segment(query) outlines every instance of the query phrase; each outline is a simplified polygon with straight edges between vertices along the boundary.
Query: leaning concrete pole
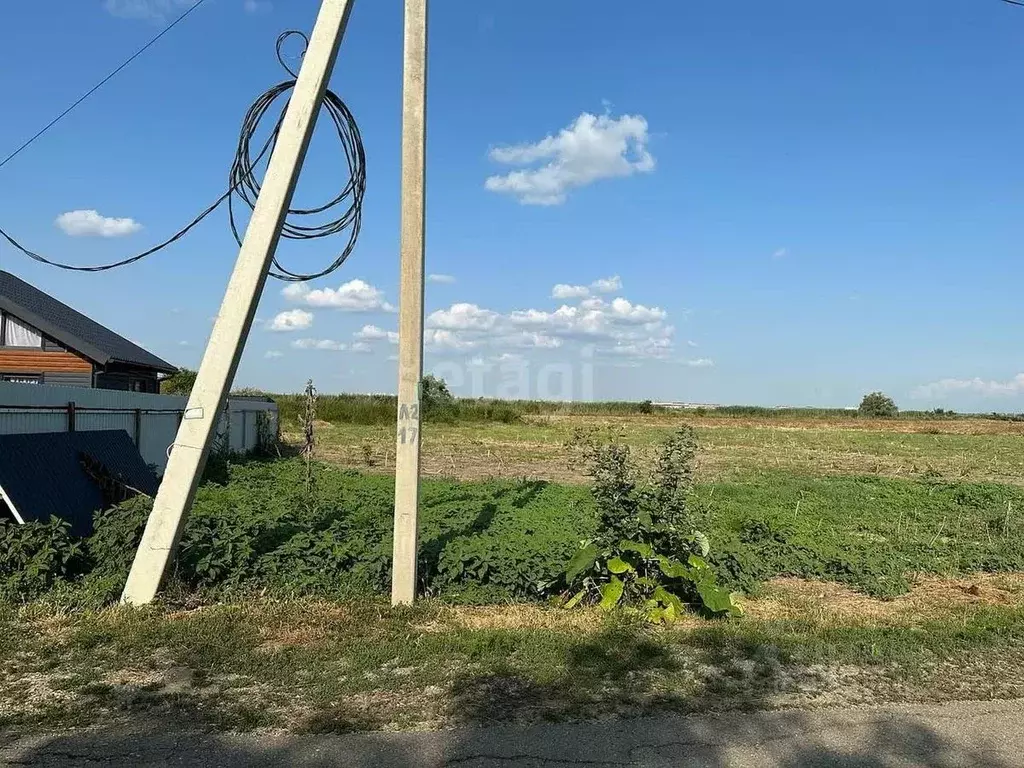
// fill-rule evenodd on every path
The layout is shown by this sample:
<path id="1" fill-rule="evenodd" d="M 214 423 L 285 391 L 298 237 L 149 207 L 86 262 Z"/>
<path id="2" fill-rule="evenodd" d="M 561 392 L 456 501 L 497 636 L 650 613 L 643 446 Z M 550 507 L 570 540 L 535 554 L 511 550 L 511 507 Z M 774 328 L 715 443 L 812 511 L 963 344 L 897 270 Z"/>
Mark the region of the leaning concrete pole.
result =
<path id="1" fill-rule="evenodd" d="M 392 597 L 392 605 L 411 604 L 415 599 L 417 576 L 419 498 L 420 494 L 421 384 L 423 365 L 423 322 L 425 210 L 426 81 L 427 55 L 427 0 L 405 0 L 405 10 L 400 265 L 399 369 Z"/>
<path id="2" fill-rule="evenodd" d="M 147 604 L 155 598 L 174 554 L 204 466 L 250 329 L 275 251 L 333 68 L 354 0 L 323 0 L 315 25 L 246 234 L 169 459 L 168 464 L 122 596 L 124 603 Z"/>

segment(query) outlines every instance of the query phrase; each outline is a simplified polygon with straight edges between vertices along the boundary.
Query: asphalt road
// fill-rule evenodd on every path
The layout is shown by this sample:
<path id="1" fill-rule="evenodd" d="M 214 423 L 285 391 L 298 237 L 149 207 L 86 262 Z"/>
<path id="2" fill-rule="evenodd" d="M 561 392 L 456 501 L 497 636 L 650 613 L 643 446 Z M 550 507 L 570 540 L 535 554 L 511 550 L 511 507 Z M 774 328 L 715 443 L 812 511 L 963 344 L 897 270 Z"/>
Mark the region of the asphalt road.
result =
<path id="1" fill-rule="evenodd" d="M 572 766 L 663 768 L 721 766 L 776 768 L 927 766 L 938 768 L 1024 766 L 1024 701 L 1014 701 L 803 712 L 795 711 L 611 721 L 582 725 L 558 725 L 420 733 L 305 736 L 232 735 L 174 731 L 157 721 L 140 724 L 135 730 L 73 732 L 21 740 L 0 746 L 0 766 L 189 766 L 320 767 L 333 766 L 405 768 L 560 768 Z"/>

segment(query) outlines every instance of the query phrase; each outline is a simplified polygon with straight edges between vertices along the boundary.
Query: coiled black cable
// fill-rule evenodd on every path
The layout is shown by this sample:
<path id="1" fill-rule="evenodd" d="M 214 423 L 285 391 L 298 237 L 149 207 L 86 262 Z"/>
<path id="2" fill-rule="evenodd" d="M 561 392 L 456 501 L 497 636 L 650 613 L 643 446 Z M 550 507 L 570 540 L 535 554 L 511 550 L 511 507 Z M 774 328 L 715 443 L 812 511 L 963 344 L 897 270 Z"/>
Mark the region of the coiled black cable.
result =
<path id="1" fill-rule="evenodd" d="M 227 201 L 230 227 L 237 244 L 241 246 L 243 234 L 240 229 L 235 206 L 244 205 L 253 211 L 262 186 L 255 173 L 262 161 L 275 146 L 288 104 L 287 99 L 269 137 L 254 157 L 252 142 L 266 116 L 277 101 L 292 92 L 298 76 L 284 60 L 283 45 L 291 36 L 299 36 L 307 48 L 309 40 L 305 34 L 295 29 L 281 33 L 276 42 L 277 59 L 290 77 L 262 94 L 252 105 L 243 120 L 237 150 L 230 169 L 228 190 L 187 225 L 165 241 L 139 254 L 108 264 L 89 266 L 78 266 L 55 261 L 25 247 L 0 227 L 0 235 L 17 250 L 35 261 L 65 270 L 80 272 L 103 272 L 135 263 L 166 248 L 181 239 Z M 325 276 L 337 270 L 354 250 L 361 228 L 362 208 L 366 177 L 364 147 L 354 116 L 339 96 L 328 88 L 321 107 L 331 118 L 348 166 L 348 182 L 339 194 L 327 203 L 313 208 L 289 209 L 282 231 L 282 237 L 295 240 L 319 239 L 349 230 L 348 240 L 338 256 L 325 269 L 312 273 L 294 272 L 282 266 L 275 255 L 270 275 L 283 281 L 302 282 Z M 345 205 L 345 209 L 335 218 L 317 224 L 298 224 L 295 219 L 324 214 Z"/>

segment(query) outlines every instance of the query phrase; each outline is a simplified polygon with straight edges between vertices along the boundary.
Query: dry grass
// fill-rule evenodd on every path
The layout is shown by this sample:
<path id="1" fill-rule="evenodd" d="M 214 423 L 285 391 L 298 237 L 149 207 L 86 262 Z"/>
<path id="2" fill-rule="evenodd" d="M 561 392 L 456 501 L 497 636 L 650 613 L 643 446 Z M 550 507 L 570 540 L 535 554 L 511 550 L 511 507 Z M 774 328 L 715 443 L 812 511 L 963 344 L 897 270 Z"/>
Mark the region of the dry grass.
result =
<path id="1" fill-rule="evenodd" d="M 908 593 L 889 600 L 876 599 L 838 584 L 790 578 L 771 580 L 760 599 L 745 601 L 748 618 L 755 620 L 796 619 L 812 619 L 820 623 L 862 624 L 913 624 L 922 620 L 947 618 L 962 614 L 964 610 L 984 605 L 1024 607 L 1024 574 L 978 574 L 955 579 L 925 576 L 919 579 Z"/>
<path id="2" fill-rule="evenodd" d="M 697 474 L 707 482 L 734 473 L 770 468 L 812 475 L 873 475 L 894 478 L 936 473 L 952 480 L 1024 485 L 1024 423 L 982 419 L 932 420 L 799 419 L 763 419 L 681 415 L 633 416 L 554 415 L 528 417 L 521 425 L 489 424 L 428 425 L 424 430 L 423 467 L 425 476 L 463 480 L 523 478 L 578 484 L 586 480 L 578 467 L 571 467 L 564 444 L 577 427 L 616 431 L 644 458 L 654 455 L 659 443 L 682 422 L 697 427 L 702 447 Z M 319 457 L 340 466 L 381 473 L 393 472 L 394 440 L 390 429 L 341 424 L 324 426 L 319 432 Z M 299 434 L 285 434 L 286 441 L 297 445 Z"/>

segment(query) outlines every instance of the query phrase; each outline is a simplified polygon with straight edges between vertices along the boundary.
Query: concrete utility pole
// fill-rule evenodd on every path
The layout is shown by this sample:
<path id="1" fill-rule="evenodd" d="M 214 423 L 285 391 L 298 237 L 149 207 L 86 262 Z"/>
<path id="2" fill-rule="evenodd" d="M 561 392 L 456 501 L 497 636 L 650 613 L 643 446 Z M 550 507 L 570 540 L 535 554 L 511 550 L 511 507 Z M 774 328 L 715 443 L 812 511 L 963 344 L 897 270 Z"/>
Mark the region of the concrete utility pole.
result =
<path id="1" fill-rule="evenodd" d="M 323 0 L 315 25 L 247 231 L 169 459 L 167 467 L 121 599 L 130 604 L 144 604 L 153 601 L 174 554 L 203 469 L 250 329 L 276 248 L 353 5 L 355 0 Z"/>
<path id="2" fill-rule="evenodd" d="M 411 604 L 415 599 L 417 580 L 419 498 L 420 494 L 421 384 L 423 369 L 423 306 L 424 284 L 426 100 L 427 52 L 427 0 L 405 0 L 405 41 L 404 64 L 400 266 L 399 372 L 392 597 L 392 605 Z"/>

